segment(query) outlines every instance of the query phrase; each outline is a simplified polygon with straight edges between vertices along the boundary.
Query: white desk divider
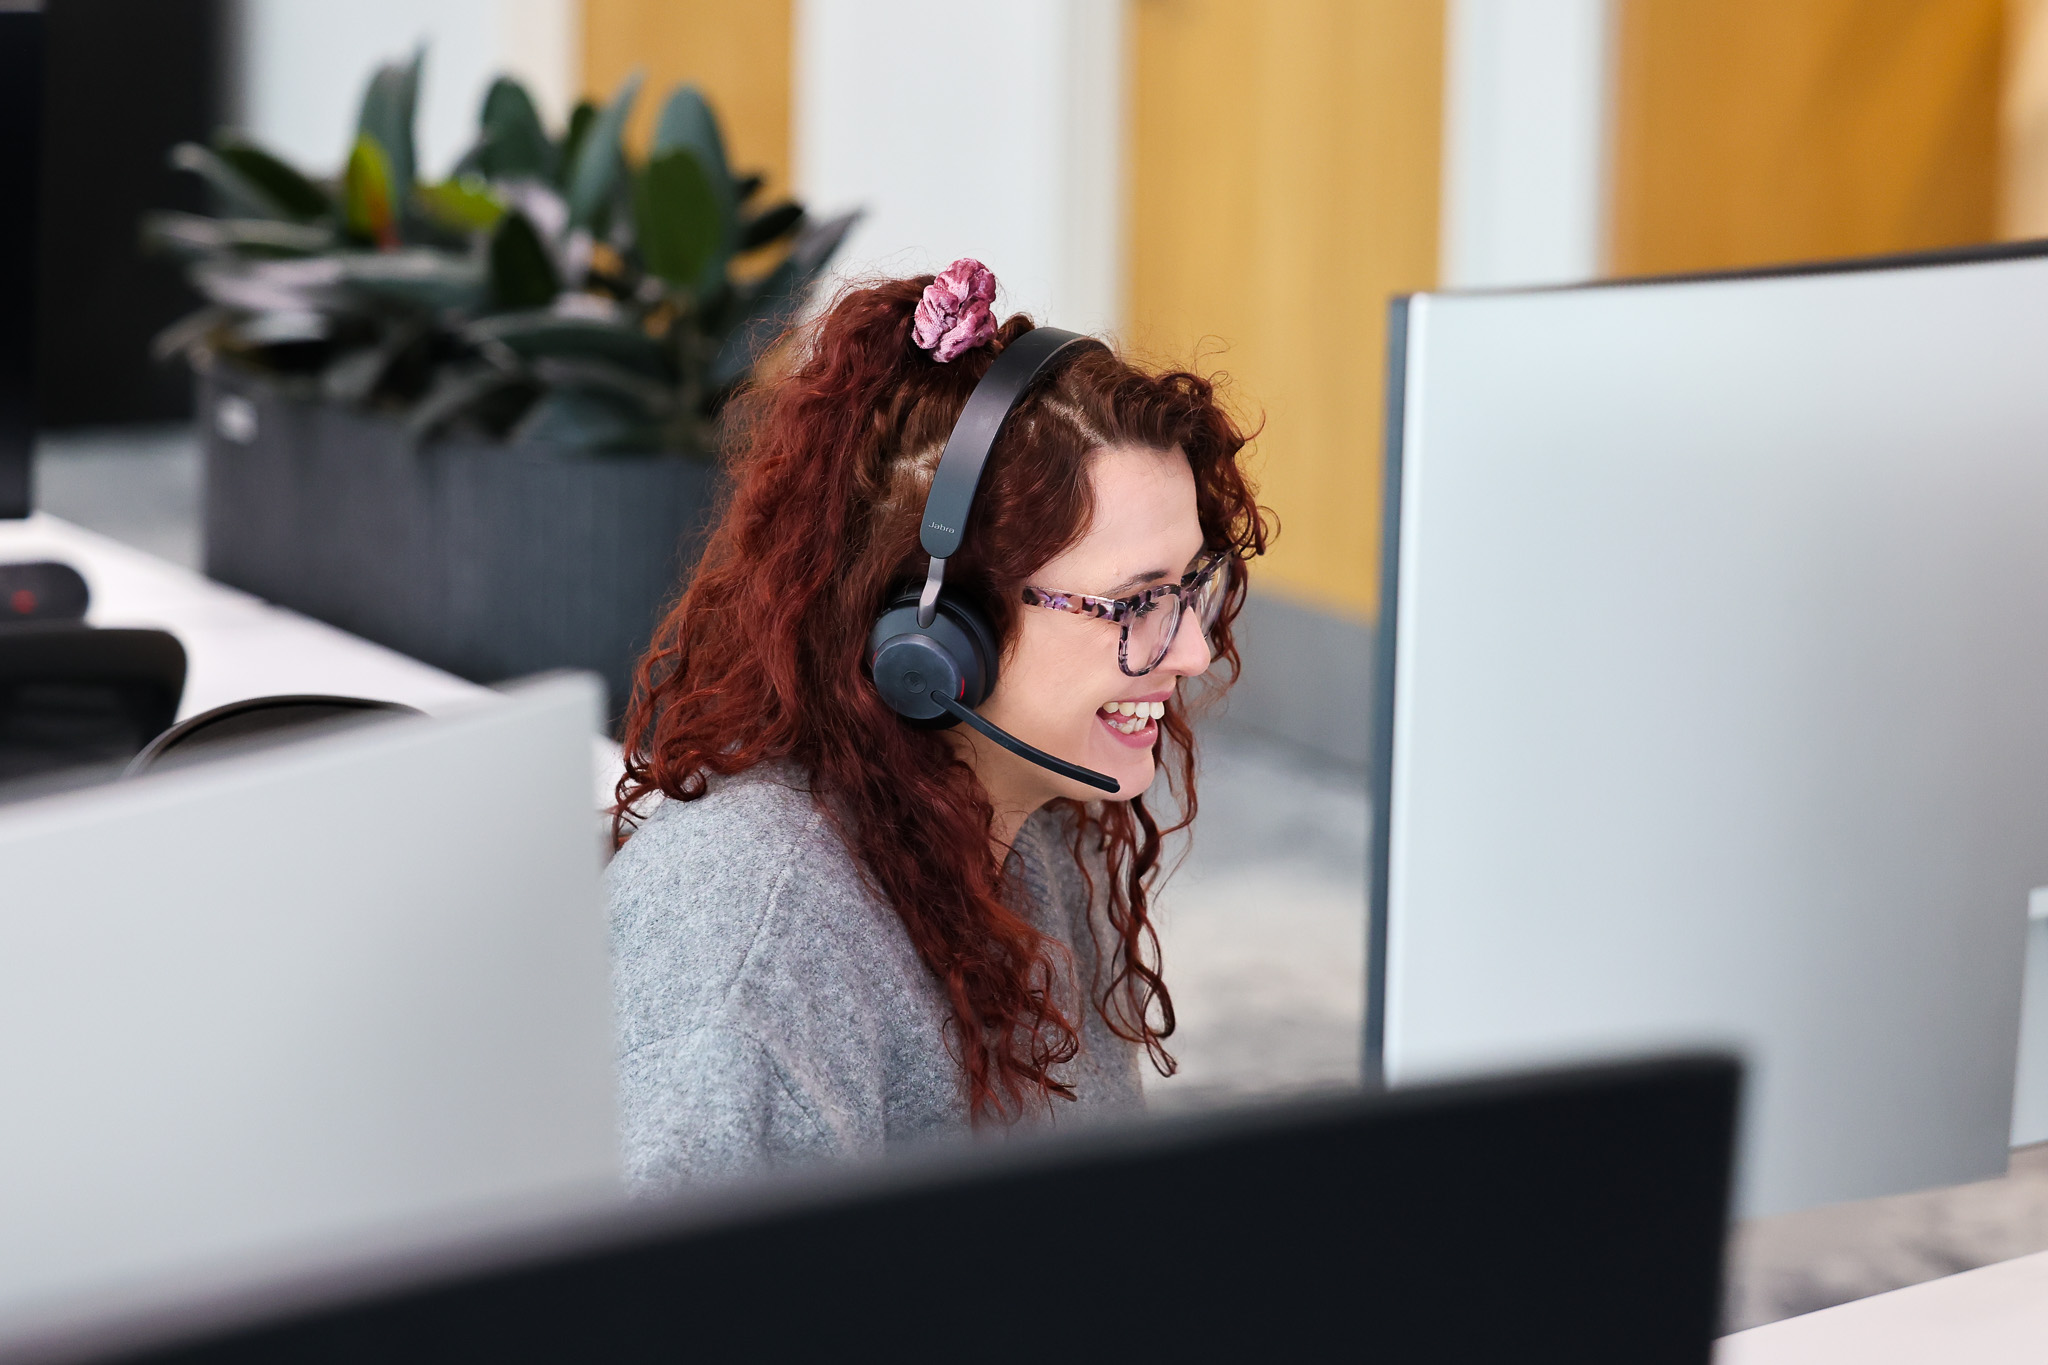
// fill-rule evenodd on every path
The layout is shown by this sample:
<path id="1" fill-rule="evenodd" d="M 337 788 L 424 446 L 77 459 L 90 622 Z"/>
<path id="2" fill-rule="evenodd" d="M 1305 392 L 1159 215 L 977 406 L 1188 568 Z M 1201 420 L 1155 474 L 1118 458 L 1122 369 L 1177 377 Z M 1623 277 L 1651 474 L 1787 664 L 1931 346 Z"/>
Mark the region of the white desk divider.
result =
<path id="1" fill-rule="evenodd" d="M 0 1096 L 0 1353 L 29 1334 L 203 1302 L 211 1295 L 375 1254 L 403 1258 L 409 1248 L 469 1229 L 509 1228 L 620 1199 L 607 938 L 600 902 L 600 848 L 589 810 L 591 741 L 602 693 L 592 676 L 567 674 L 438 718 L 407 718 L 134 780 L 0 807 Z"/>
<path id="2" fill-rule="evenodd" d="M 2003 1172 L 2011 1123 L 2029 891 L 2048 879 L 2048 262 L 2038 244 L 1857 268 L 1537 291 L 1416 296 L 1395 307 L 1387 557 L 1381 622 L 1368 1051 L 1392 1082 L 1672 1043 L 1733 1044 L 1752 1059 L 1742 1163 L 1743 1210 L 1751 1215 L 1982 1178 Z"/>

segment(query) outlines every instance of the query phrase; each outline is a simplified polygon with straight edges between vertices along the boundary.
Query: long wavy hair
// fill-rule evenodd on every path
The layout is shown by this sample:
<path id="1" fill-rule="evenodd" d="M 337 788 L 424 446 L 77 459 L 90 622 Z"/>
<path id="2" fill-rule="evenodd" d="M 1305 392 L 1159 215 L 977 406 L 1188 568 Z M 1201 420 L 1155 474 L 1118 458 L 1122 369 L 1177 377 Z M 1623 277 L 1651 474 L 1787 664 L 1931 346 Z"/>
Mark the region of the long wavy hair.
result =
<path id="1" fill-rule="evenodd" d="M 655 791 L 680 802 L 704 796 L 709 780 L 779 759 L 798 768 L 873 889 L 900 917 L 917 952 L 945 990 L 953 1016 L 948 1045 L 963 1069 L 973 1121 L 1013 1119 L 1032 1103 L 1073 1096 L 1053 1070 L 1079 1053 L 1078 1029 L 1053 992 L 1055 946 L 1022 916 L 990 837 L 994 809 L 979 780 L 941 733 L 909 726 L 886 706 L 865 674 L 867 634 L 888 596 L 922 582 L 927 564 L 918 542 L 923 500 L 947 434 L 997 352 L 1033 326 L 1023 315 L 1008 318 L 993 342 L 941 365 L 910 341 L 913 313 L 930 275 L 850 290 L 791 343 L 783 371 L 739 396 L 728 410 L 730 495 L 691 580 L 660 624 L 638 668 L 624 726 L 627 757 L 614 811 L 614 839 L 629 838 L 636 804 Z M 1246 439 L 1199 374 L 1148 372 L 1105 350 L 1089 350 L 1066 364 L 1018 405 L 991 454 L 960 551 L 948 562 L 947 589 L 978 602 L 1008 650 L 1016 638 L 1021 591 L 1032 574 L 1084 534 L 1092 516 L 1089 453 L 1110 444 L 1182 450 L 1194 472 L 1205 544 L 1234 552 L 1223 611 L 1210 639 L 1226 682 L 1238 671 L 1231 626 L 1244 600 L 1244 560 L 1265 551 L 1270 526 L 1237 459 Z M 1095 897 L 1089 854 L 1101 854 L 1114 959 L 1092 1003 L 1119 1037 L 1143 1045 L 1163 1075 L 1175 1067 L 1163 1044 L 1175 1024 L 1149 909 L 1163 838 L 1195 817 L 1195 743 L 1181 694 L 1165 710 L 1159 756 L 1176 810 L 1164 830 L 1145 799 L 1068 805 L 1073 854 Z"/>

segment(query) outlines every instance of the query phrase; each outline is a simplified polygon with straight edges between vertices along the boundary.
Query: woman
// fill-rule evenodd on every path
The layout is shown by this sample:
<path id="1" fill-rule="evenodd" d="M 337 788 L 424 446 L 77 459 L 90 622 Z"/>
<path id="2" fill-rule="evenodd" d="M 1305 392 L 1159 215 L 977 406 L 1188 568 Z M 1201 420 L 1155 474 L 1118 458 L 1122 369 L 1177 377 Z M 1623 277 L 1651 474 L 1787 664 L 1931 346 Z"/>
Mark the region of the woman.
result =
<path id="1" fill-rule="evenodd" d="M 1236 657 L 1229 632 L 1244 591 L 1243 561 L 1265 549 L 1267 530 L 1237 457 L 1245 441 L 1197 375 L 1144 373 L 1099 345 L 1077 348 L 1024 391 L 992 444 L 957 552 L 942 562 L 946 594 L 977 606 L 999 644 L 1001 665 L 979 715 L 1021 741 L 1115 781 L 1114 796 L 1023 758 L 970 727 L 930 728 L 897 715 L 871 676 L 870 632 L 887 603 L 928 579 L 919 530 L 935 466 L 970 395 L 1003 349 L 1033 329 L 1027 319 L 992 320 L 993 276 L 966 259 L 941 274 L 850 291 L 807 331 L 792 368 L 744 396 L 734 417 L 733 495 L 687 590 L 660 626 L 638 673 L 617 820 L 623 843 L 608 872 L 619 992 L 626 1147 L 631 1180 L 645 1190 L 814 1159 L 866 1156 L 944 1135 L 1137 1107 L 1141 1052 L 1167 1075 L 1173 1016 L 1149 912 L 1163 836 L 1194 818 L 1193 741 L 1179 684 Z M 1164 830 L 1145 802 L 1158 763 L 1167 764 L 1181 821 Z"/>

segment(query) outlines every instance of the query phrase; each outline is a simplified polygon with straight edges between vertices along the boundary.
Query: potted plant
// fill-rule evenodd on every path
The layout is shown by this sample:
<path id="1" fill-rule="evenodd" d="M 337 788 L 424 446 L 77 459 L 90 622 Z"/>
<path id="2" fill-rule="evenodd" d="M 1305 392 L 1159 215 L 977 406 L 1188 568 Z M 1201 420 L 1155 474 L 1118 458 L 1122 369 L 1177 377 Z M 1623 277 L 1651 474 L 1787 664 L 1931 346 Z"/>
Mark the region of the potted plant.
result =
<path id="1" fill-rule="evenodd" d="M 715 114 L 694 87 L 677 88 L 663 106 L 647 157 L 629 158 L 621 137 L 640 85 L 636 75 L 605 106 L 579 105 L 559 135 L 548 132 L 524 88 L 500 78 L 485 97 L 476 143 L 444 181 L 419 180 L 413 132 L 421 56 L 374 73 L 342 173 L 317 181 L 234 133 L 177 148 L 173 160 L 214 188 L 218 216 L 158 213 L 145 226 L 150 241 L 183 257 L 206 306 L 165 332 L 158 349 L 188 357 L 198 373 L 206 471 L 206 570 L 212 576 L 479 681 L 567 665 L 599 671 L 621 709 L 633 662 L 698 546 L 714 498 L 720 411 L 814 288 L 854 215 L 816 223 L 793 201 L 757 206 L 761 178 L 730 171 Z"/>

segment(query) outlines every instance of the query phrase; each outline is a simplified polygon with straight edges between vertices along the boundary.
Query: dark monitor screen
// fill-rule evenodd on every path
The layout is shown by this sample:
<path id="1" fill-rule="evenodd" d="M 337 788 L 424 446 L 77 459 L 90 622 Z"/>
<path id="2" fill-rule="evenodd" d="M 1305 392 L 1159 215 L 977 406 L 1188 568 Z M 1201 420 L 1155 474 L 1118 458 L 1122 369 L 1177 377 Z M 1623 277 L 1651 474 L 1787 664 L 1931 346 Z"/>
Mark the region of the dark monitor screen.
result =
<path id="1" fill-rule="evenodd" d="M 206 1332 L 186 1320 L 177 1343 L 130 1336 L 124 1348 L 71 1357 L 169 1362 L 770 1359 L 1023 1360 L 1347 1359 L 1389 1361 L 1708 1365 L 1716 1326 L 1739 1074 L 1732 1059 L 1687 1057 L 1329 1099 L 1088 1131 L 1053 1141 L 988 1142 L 909 1166 L 836 1177 L 810 1177 L 582 1224 L 523 1246 L 416 1259 L 403 1273 L 367 1268 L 352 1289 L 329 1280 L 247 1303 Z"/>
<path id="2" fill-rule="evenodd" d="M 38 192 L 43 96 L 43 17 L 39 5 L 0 0 L 0 518 L 23 518 L 29 513 L 30 471 L 35 426 L 33 368 Z"/>

